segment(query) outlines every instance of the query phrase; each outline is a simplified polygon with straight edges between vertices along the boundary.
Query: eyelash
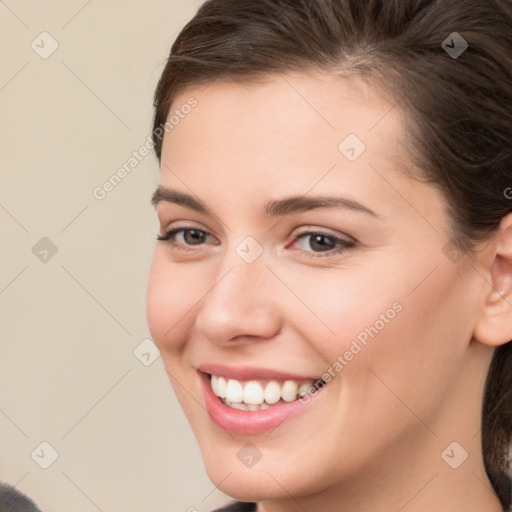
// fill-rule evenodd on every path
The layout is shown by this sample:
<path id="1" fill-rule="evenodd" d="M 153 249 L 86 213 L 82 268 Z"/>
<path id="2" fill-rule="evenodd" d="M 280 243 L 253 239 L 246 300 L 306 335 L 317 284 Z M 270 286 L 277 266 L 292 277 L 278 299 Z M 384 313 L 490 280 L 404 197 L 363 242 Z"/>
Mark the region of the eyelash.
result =
<path id="1" fill-rule="evenodd" d="M 356 242 L 349 240 L 343 239 L 330 234 L 324 233 L 320 231 L 305 231 L 296 235 L 292 243 L 308 236 L 320 235 L 331 240 L 336 244 L 338 244 L 338 248 L 333 250 L 314 252 L 316 251 L 303 251 L 306 257 L 311 258 L 326 257 L 340 254 L 354 248 Z M 198 231 L 201 233 L 212 236 L 209 232 L 200 229 L 179 227 L 164 232 L 158 235 L 156 240 L 168 242 L 168 243 L 175 248 L 179 248 L 183 250 L 195 250 L 188 247 L 184 249 L 182 244 L 177 243 L 172 239 L 175 235 L 181 232 L 192 231 Z"/>

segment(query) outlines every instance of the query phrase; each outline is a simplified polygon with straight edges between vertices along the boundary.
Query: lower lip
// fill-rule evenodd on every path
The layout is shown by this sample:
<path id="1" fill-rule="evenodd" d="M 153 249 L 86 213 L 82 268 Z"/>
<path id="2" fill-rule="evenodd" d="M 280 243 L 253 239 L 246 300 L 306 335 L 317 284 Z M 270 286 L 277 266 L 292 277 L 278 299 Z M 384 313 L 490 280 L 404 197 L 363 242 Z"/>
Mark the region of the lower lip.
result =
<path id="1" fill-rule="evenodd" d="M 304 403 L 298 400 L 286 403 L 281 403 L 272 406 L 268 409 L 256 411 L 245 411 L 231 408 L 224 404 L 219 397 L 214 394 L 210 383 L 210 379 L 207 374 L 199 372 L 205 398 L 206 407 L 214 423 L 224 430 L 234 434 L 256 434 L 274 430 L 287 420 L 299 414 L 305 410 L 314 398 L 312 397 L 308 403 Z"/>

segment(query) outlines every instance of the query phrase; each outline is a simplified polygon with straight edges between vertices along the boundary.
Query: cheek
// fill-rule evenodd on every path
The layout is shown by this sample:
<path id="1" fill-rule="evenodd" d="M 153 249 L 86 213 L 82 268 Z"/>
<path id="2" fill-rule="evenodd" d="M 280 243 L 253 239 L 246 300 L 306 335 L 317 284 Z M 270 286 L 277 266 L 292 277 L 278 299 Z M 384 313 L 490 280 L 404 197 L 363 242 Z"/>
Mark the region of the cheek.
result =
<path id="1" fill-rule="evenodd" d="M 461 283 L 453 269 L 441 263 L 433 274 L 422 282 L 430 267 L 422 264 L 415 268 L 403 261 L 400 272 L 391 271 L 395 263 L 381 261 L 379 267 L 365 269 L 365 273 L 345 268 L 335 277 L 331 271 L 306 281 L 297 275 L 293 281 L 295 294 L 304 300 L 311 312 L 306 311 L 302 305 L 295 301 L 295 307 L 300 308 L 304 315 L 299 325 L 303 335 L 314 347 L 328 365 L 325 369 L 334 381 L 340 374 L 344 390 L 340 397 L 354 402 L 350 407 L 373 402 L 372 396 L 382 396 L 386 383 L 412 405 L 421 395 L 425 400 L 421 407 L 428 406 L 429 397 L 439 397 L 448 381 L 454 378 L 453 368 L 462 356 L 465 344 L 471 333 L 471 326 L 461 313 L 465 306 L 460 301 L 466 294 Z M 397 398 L 388 392 L 391 402 Z"/>
<path id="2" fill-rule="evenodd" d="M 421 429 L 422 425 L 411 416 L 409 409 L 415 412 L 427 425 L 434 425 L 443 405 L 443 400 L 448 399 L 449 391 L 457 381 L 459 371 L 471 333 L 471 323 L 462 312 L 468 307 L 464 304 L 464 286 L 450 267 L 441 264 L 433 274 L 415 289 L 411 288 L 397 297 L 403 309 L 370 339 L 353 366 L 347 368 L 345 378 L 350 383 L 366 381 L 366 388 L 355 391 L 353 397 L 358 402 L 378 409 L 375 397 L 380 396 L 388 411 L 393 411 L 393 415 L 388 415 L 389 427 L 395 428 L 395 420 L 401 417 L 404 423 L 411 421 Z"/>
<path id="3" fill-rule="evenodd" d="M 346 268 L 336 271 L 328 269 L 323 273 L 317 271 L 314 276 L 309 268 L 295 274 L 289 273 L 289 282 L 293 283 L 293 291 L 299 300 L 292 299 L 288 301 L 290 317 L 296 318 L 304 337 L 323 355 L 325 360 L 334 363 L 339 355 L 350 349 L 353 341 L 357 340 L 363 348 L 375 335 L 380 337 L 388 330 L 390 325 L 399 321 L 399 317 L 403 315 L 404 285 L 380 269 L 368 269 L 363 272 L 359 269 Z"/>
<path id="4" fill-rule="evenodd" d="M 200 276 L 192 270 L 177 268 L 170 263 L 161 249 L 156 248 L 149 275 L 146 303 L 146 310 L 148 326 L 154 341 L 161 350 L 178 350 L 186 341 L 186 335 L 190 327 L 193 306 L 200 301 L 203 294 Z"/>

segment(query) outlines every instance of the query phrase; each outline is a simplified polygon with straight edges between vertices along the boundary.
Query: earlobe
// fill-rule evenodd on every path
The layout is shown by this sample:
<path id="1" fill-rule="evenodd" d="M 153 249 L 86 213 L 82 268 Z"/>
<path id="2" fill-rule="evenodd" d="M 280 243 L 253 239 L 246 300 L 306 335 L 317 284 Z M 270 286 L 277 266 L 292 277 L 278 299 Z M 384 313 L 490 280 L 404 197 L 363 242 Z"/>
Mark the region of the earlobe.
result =
<path id="1" fill-rule="evenodd" d="M 500 346 L 512 340 L 512 213 L 502 219 L 499 229 L 494 236 L 495 242 L 495 250 L 490 261 L 488 272 L 491 282 L 485 288 L 485 294 L 479 318 L 474 331 L 473 337 L 480 342 L 492 346 Z"/>

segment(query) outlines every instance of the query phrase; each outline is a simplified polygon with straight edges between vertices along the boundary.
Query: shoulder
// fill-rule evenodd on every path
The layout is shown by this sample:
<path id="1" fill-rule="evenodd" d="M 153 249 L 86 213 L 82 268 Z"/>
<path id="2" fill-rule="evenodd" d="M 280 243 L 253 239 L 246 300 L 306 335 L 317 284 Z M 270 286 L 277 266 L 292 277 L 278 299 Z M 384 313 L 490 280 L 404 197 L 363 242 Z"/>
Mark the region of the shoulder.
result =
<path id="1" fill-rule="evenodd" d="M 257 503 L 247 502 L 240 502 L 236 501 L 238 502 L 233 502 L 226 506 L 220 509 L 213 511 L 214 512 L 256 512 Z"/>
<path id="2" fill-rule="evenodd" d="M 4 483 L 0 482 L 0 510 L 3 512 L 41 512 L 34 502 L 26 496 L 22 494 L 13 487 Z"/>

